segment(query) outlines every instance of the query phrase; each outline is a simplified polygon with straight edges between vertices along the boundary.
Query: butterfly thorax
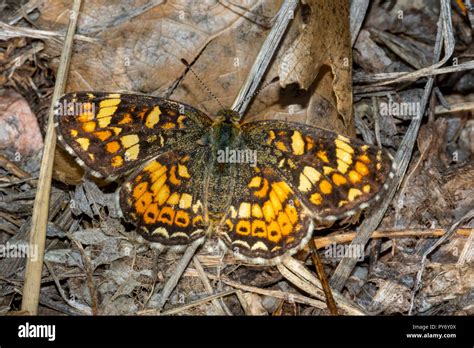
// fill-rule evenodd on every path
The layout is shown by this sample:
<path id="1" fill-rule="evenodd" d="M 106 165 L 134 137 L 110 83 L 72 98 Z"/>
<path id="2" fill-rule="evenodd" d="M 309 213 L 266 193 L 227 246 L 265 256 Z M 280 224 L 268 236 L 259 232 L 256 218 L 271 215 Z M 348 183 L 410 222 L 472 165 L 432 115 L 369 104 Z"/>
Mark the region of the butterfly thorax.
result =
<path id="1" fill-rule="evenodd" d="M 232 195 L 234 178 L 236 166 L 232 159 L 231 155 L 242 147 L 242 142 L 240 134 L 240 129 L 238 121 L 239 118 L 237 113 L 231 110 L 222 110 L 218 114 L 216 119 L 212 126 L 209 142 L 212 156 L 209 163 L 211 168 L 210 173 L 208 191 L 208 204 L 209 216 L 211 220 L 218 221 L 229 205 Z M 227 196 L 227 200 L 222 198 Z"/>

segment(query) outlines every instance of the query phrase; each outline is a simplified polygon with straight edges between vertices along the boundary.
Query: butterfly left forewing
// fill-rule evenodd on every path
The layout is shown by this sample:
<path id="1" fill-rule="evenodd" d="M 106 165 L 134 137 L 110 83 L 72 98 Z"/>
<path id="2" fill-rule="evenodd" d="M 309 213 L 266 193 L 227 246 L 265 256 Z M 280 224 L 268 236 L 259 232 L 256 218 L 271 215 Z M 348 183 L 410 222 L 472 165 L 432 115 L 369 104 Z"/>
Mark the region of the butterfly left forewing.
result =
<path id="1" fill-rule="evenodd" d="M 99 92 L 80 92 L 63 95 L 56 104 L 55 114 L 55 121 L 58 137 L 68 152 L 77 157 L 77 161 L 89 169 L 96 176 L 111 179 L 124 174 L 152 157 L 171 149 L 179 149 L 196 141 L 205 133 L 211 122 L 207 116 L 198 110 L 184 104 L 161 98 L 143 95 Z"/>

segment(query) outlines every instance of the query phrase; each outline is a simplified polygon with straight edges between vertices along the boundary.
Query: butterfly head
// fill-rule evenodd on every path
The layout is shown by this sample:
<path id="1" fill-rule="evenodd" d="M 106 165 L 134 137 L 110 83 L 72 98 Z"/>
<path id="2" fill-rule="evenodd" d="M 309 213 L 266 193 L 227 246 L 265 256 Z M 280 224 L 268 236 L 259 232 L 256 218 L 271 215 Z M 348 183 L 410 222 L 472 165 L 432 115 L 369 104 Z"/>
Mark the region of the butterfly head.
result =
<path id="1" fill-rule="evenodd" d="M 239 123 L 240 117 L 239 113 L 235 111 L 228 109 L 221 109 L 217 114 L 217 121 L 221 123 L 228 123 L 235 124 Z"/>

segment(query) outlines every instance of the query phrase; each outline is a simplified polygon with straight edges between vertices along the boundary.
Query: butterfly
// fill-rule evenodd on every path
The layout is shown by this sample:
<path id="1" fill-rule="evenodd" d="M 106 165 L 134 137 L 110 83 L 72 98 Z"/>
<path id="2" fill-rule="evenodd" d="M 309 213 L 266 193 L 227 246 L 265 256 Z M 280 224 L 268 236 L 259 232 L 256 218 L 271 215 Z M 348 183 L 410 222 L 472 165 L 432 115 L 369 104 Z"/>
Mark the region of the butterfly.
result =
<path id="1" fill-rule="evenodd" d="M 213 118 L 191 106 L 172 100 L 146 95 L 99 92 L 81 92 L 63 95 L 55 106 L 55 124 L 58 138 L 66 150 L 94 176 L 111 180 L 121 178 L 123 182 L 117 193 L 118 202 L 124 219 L 136 226 L 137 232 L 147 240 L 167 246 L 185 246 L 214 232 L 225 247 L 231 249 L 237 258 L 258 264 L 275 264 L 304 247 L 314 231 L 314 222 L 332 222 L 355 214 L 380 198 L 389 177 L 393 177 L 395 167 L 386 151 L 328 130 L 294 122 L 271 120 L 244 122 L 233 110 L 222 110 Z"/>

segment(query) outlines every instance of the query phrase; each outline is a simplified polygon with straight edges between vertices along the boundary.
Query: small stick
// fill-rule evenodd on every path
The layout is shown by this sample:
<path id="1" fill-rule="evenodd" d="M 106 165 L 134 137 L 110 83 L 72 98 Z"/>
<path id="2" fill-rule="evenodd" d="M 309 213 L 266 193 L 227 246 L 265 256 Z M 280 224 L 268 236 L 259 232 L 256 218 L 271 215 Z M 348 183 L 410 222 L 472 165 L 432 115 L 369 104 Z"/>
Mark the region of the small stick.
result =
<path id="1" fill-rule="evenodd" d="M 176 286 L 183 273 L 196 252 L 199 246 L 204 242 L 205 238 L 200 238 L 193 242 L 186 250 L 184 254 L 181 258 L 177 264 L 175 269 L 173 273 L 166 283 L 160 295 L 161 295 L 157 308 L 159 310 L 161 310 L 167 301 L 170 295 Z"/>
<path id="2" fill-rule="evenodd" d="M 376 239 L 385 238 L 406 238 L 413 237 L 434 238 L 443 236 L 446 232 L 444 229 L 431 229 L 427 230 L 415 229 L 410 229 L 406 230 L 391 230 L 383 231 L 384 230 L 375 231 L 370 238 Z M 324 237 L 318 237 L 313 239 L 318 249 L 326 247 L 332 244 L 338 244 L 349 243 L 356 237 L 357 233 L 355 232 L 351 232 L 342 234 Z M 472 234 L 474 230 L 474 228 L 459 228 L 456 233 L 461 236 L 468 236 Z"/>
<path id="3" fill-rule="evenodd" d="M 262 46 L 249 74 L 231 108 L 233 110 L 238 112 L 242 116 L 247 108 L 254 93 L 257 89 L 266 71 L 271 60 L 274 55 L 285 32 L 287 27 L 294 15 L 295 10 L 298 4 L 298 0 L 285 0 L 278 13 L 276 21 Z"/>
<path id="4" fill-rule="evenodd" d="M 326 298 L 326 302 L 329 310 L 331 314 L 335 316 L 339 315 L 337 307 L 329 285 L 329 283 L 325 273 L 323 265 L 319 257 L 318 253 L 314 239 L 311 239 L 309 245 L 311 250 L 311 254 L 312 258 L 314 264 L 324 292 Z"/>
<path id="5" fill-rule="evenodd" d="M 198 273 L 205 288 L 209 295 L 212 295 L 214 291 L 213 290 L 208 278 L 197 256 L 193 256 L 193 262 Z M 218 299 L 213 299 L 212 302 L 214 306 L 215 306 L 217 310 L 219 315 L 223 315 L 227 314 Z"/>
<path id="6" fill-rule="evenodd" d="M 52 99 L 52 104 L 49 111 L 49 117 L 38 185 L 38 190 L 33 211 L 29 243 L 30 247 L 36 247 L 38 258 L 28 258 L 25 273 L 25 281 L 23 290 L 22 309 L 32 315 L 37 315 L 40 292 L 41 278 L 44 254 L 50 197 L 52 172 L 54 157 L 54 151 L 56 143 L 56 134 L 54 128 L 54 110 L 53 105 L 60 96 L 64 92 L 72 49 L 74 33 L 76 28 L 81 2 L 81 0 L 74 0 L 72 15 L 70 20 L 58 70 L 58 73 Z"/>
<path id="7" fill-rule="evenodd" d="M 30 179 L 31 175 L 28 173 L 24 171 L 14 163 L 12 162 L 7 158 L 2 155 L 0 155 L 0 166 L 4 168 L 6 170 L 20 179 Z"/>
<path id="8" fill-rule="evenodd" d="M 160 313 L 160 310 L 154 309 L 150 309 L 137 312 L 138 315 L 169 315 L 176 314 L 183 311 L 200 305 L 209 301 L 214 301 L 218 299 L 235 293 L 237 290 L 231 290 L 219 293 L 218 293 L 190 303 L 177 308 L 174 308 Z"/>

